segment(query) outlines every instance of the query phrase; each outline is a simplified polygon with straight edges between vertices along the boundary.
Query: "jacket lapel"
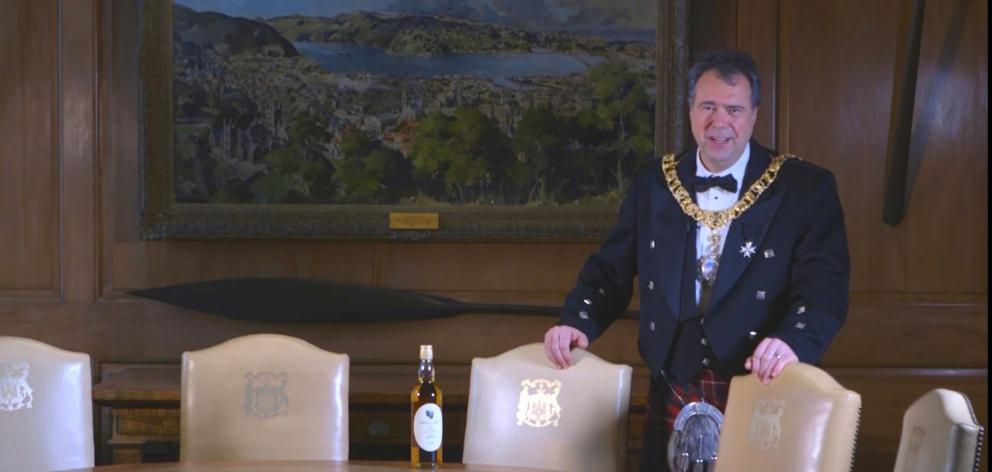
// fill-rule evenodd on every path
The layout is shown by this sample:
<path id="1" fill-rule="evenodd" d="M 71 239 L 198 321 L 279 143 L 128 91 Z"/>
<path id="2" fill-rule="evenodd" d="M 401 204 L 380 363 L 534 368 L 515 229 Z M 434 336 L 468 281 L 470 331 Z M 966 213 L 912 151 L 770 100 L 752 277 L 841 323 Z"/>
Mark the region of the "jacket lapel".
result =
<path id="1" fill-rule="evenodd" d="M 721 257 L 717 276 L 709 302 L 709 312 L 713 313 L 742 275 L 752 260 L 761 256 L 760 248 L 768 227 L 777 210 L 785 193 L 781 186 L 773 185 L 763 193 L 755 204 L 731 223 Z M 748 189 L 768 167 L 771 159 L 768 151 L 752 142 L 752 149 L 742 186 L 742 193 Z"/>
<path id="2" fill-rule="evenodd" d="M 687 251 L 688 234 L 692 222 L 691 218 L 684 214 L 669 190 L 663 174 L 659 173 L 659 181 L 663 189 L 662 194 L 666 197 L 657 218 L 659 223 L 655 226 L 661 230 L 655 232 L 656 240 L 656 246 L 658 250 L 656 267 L 661 267 L 656 276 L 661 290 L 672 314 L 677 318 L 680 313 L 683 270 L 683 266 Z M 695 151 L 682 153 L 676 168 L 680 181 L 684 184 L 689 181 L 689 177 L 695 174 Z"/>

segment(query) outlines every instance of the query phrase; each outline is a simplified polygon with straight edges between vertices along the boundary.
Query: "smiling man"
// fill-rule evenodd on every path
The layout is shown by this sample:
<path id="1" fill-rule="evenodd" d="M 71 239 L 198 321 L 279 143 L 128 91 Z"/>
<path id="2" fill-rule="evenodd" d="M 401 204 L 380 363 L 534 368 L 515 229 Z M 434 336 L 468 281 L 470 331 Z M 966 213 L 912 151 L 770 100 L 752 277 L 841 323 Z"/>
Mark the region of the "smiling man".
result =
<path id="1" fill-rule="evenodd" d="M 757 104 L 753 102 L 750 81 L 740 73 L 730 70 L 711 69 L 703 73 L 698 79 L 690 97 L 690 118 L 693 135 L 699 148 L 699 157 L 707 171 L 714 173 L 723 172 L 741 159 L 748 145 L 757 116 Z"/>
<path id="2" fill-rule="evenodd" d="M 559 323 L 545 334 L 545 353 L 559 368 L 569 367 L 572 347 L 586 347 L 627 309 L 636 276 L 641 297 L 638 348 L 652 375 L 644 433 L 641 471 L 683 469 L 687 454 L 715 447 L 715 438 L 702 438 L 713 444 L 693 443 L 678 432 L 697 414 L 721 422 L 730 377 L 749 371 L 768 384 L 789 364 L 799 361 L 816 364 L 845 320 L 848 307 L 849 261 L 843 217 L 834 179 L 828 171 L 800 159 L 765 148 L 751 139 L 760 103 L 760 84 L 753 58 L 737 50 L 704 54 L 689 71 L 689 117 L 697 147 L 677 155 L 668 155 L 636 180 L 621 206 L 618 223 L 602 246 L 588 259 L 566 300 Z"/>

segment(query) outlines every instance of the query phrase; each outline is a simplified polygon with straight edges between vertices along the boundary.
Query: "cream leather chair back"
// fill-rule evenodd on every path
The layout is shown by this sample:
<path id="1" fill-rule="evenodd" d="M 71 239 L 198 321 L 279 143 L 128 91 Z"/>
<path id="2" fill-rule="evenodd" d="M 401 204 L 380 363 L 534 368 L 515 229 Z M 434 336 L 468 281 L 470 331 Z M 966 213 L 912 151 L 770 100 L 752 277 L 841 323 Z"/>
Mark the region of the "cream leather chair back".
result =
<path id="1" fill-rule="evenodd" d="M 966 396 L 958 392 L 945 389 L 934 389 L 924 395 L 913 403 L 904 414 L 901 437 L 895 467 L 895 472 L 970 472 L 978 470 L 984 433 L 983 427 L 978 423 L 970 402 Z"/>
<path id="2" fill-rule="evenodd" d="M 90 467 L 94 465 L 94 455 L 90 359 L 87 354 L 65 351 L 41 342 L 23 338 L 0 336 L 0 471 L 46 471 Z"/>
<path id="3" fill-rule="evenodd" d="M 770 385 L 764 385 L 753 375 L 735 376 L 731 382 L 727 406 L 718 449 L 717 471 L 736 471 L 847 472 L 851 470 L 860 416 L 861 398 L 858 393 L 845 389 L 828 374 L 816 367 L 801 363 L 790 364 Z"/>
<path id="4" fill-rule="evenodd" d="M 623 470 L 626 456 L 631 370 L 629 366 L 609 363 L 583 350 L 573 350 L 573 366 L 563 370 L 554 367 L 545 356 L 542 343 L 523 345 L 493 358 L 475 358 L 472 363 L 463 462 L 469 464 L 498 465 L 575 472 L 606 472 Z"/>
<path id="5" fill-rule="evenodd" d="M 304 460 L 348 460 L 348 399 L 349 359 L 347 355 L 328 352 L 297 338 L 270 334 L 260 334 L 239 337 L 210 348 L 184 353 L 182 367 L 180 456 L 182 461 L 236 459 Z"/>

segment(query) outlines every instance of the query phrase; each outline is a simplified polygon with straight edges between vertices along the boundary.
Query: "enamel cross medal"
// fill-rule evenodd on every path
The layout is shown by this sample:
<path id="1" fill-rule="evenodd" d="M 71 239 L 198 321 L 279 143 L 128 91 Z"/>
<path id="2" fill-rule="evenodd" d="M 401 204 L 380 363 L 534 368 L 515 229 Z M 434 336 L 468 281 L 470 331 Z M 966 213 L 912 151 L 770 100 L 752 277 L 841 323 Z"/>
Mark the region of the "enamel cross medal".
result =
<path id="1" fill-rule="evenodd" d="M 752 241 L 747 241 L 746 244 L 742 245 L 739 252 L 745 258 L 750 258 L 754 255 L 756 251 L 756 247 L 754 246 Z"/>

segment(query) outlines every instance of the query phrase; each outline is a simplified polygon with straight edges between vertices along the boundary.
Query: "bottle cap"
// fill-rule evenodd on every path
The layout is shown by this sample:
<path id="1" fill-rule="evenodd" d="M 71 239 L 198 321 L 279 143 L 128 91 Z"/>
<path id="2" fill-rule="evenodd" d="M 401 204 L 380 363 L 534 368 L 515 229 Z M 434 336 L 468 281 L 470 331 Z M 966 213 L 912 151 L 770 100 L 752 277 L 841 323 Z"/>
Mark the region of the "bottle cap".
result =
<path id="1" fill-rule="evenodd" d="M 433 350 L 432 345 L 420 345 L 420 360 L 433 360 Z"/>

